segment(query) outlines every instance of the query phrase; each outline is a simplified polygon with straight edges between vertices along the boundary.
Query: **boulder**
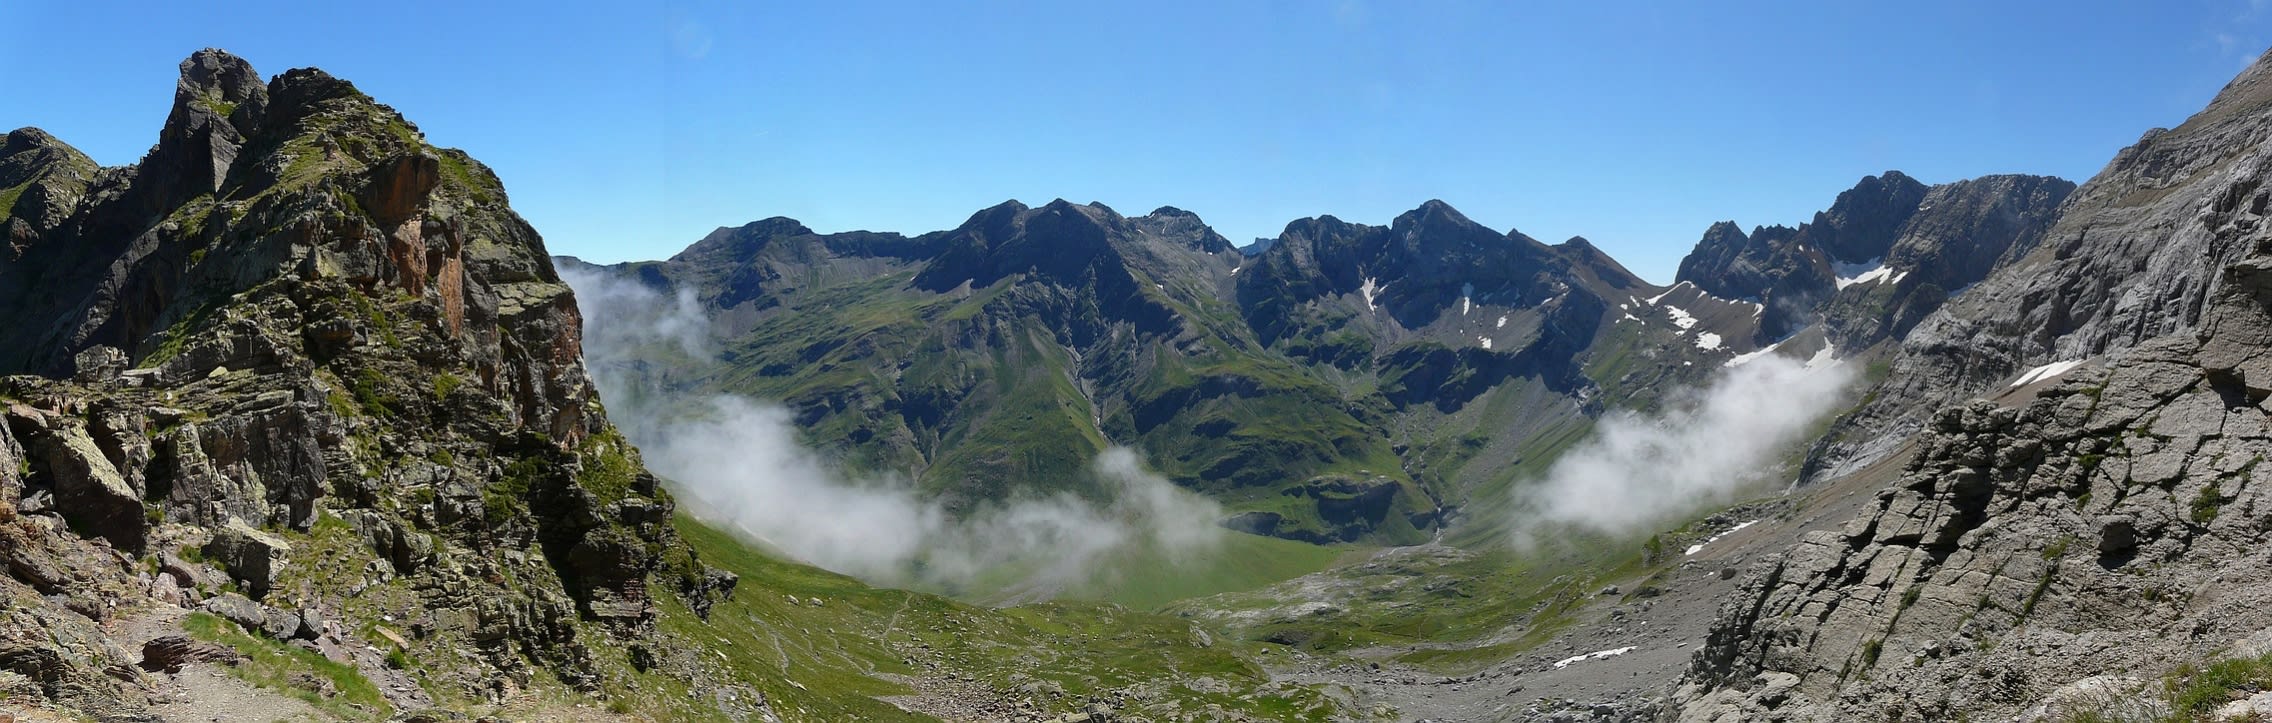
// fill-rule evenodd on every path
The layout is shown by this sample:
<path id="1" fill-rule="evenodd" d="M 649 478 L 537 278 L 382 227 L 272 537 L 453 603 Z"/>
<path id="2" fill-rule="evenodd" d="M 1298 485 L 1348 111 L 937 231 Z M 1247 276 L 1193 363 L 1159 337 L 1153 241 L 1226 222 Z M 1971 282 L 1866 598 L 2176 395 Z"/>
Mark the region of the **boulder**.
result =
<path id="1" fill-rule="evenodd" d="M 137 553 L 143 548 L 147 522 L 139 496 L 83 427 L 72 420 L 27 416 L 12 408 L 9 414 L 11 424 L 26 435 L 33 456 L 44 463 L 52 484 L 55 509 L 78 530 L 107 540 L 118 549 Z"/>
<path id="2" fill-rule="evenodd" d="M 255 530 L 241 521 L 233 519 L 214 532 L 202 549 L 204 555 L 246 586 L 246 592 L 254 599 L 262 598 L 270 591 L 275 571 L 290 553 L 290 545 L 277 537 Z"/>
<path id="3" fill-rule="evenodd" d="M 187 664 L 205 662 L 234 665 L 245 658 L 233 648 L 217 644 L 199 641 L 183 636 L 175 635 L 153 639 L 144 644 L 139 668 L 152 672 L 179 673 Z"/>
<path id="4" fill-rule="evenodd" d="M 235 623 L 248 630 L 260 630 L 266 622 L 266 611 L 262 605 L 236 593 L 222 593 L 206 600 L 203 604 L 204 611 Z"/>
<path id="5" fill-rule="evenodd" d="M 128 357 L 117 348 L 105 345 L 96 345 L 79 352 L 74 358 L 75 365 L 74 378 L 81 383 L 95 383 L 113 379 L 128 367 Z"/>

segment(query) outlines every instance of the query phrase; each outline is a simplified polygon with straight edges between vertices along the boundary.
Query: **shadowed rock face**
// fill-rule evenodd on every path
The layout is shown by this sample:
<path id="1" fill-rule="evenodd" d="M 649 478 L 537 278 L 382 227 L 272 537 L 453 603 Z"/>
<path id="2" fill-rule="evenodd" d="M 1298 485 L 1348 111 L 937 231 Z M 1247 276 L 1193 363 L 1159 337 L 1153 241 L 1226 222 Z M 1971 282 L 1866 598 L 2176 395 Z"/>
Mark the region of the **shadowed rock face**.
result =
<path id="1" fill-rule="evenodd" d="M 1999 175 L 1932 186 L 1881 258 L 1888 275 L 1882 280 L 1841 287 L 1821 311 L 1828 335 L 1839 348 L 1861 350 L 1884 341 L 1904 339 L 1915 326 L 1952 297 L 2030 253 L 2040 242 L 2075 184 L 2060 179 L 2041 176 Z"/>
<path id="2" fill-rule="evenodd" d="M 674 505 L 601 412 L 583 366 L 578 309 L 534 231 L 509 209 L 496 178 L 461 152 L 428 146 L 413 125 L 342 80 L 305 68 L 265 81 L 241 58 L 206 49 L 186 60 L 159 144 L 136 166 L 104 170 L 37 128 L 14 131 L 0 149 L 0 186 L 24 189 L 0 216 L 0 319 L 0 394 L 0 558 L 0 609 L 39 612 L 0 620 L 0 669 L 46 683 L 39 696 L 95 714 L 134 715 L 142 699 L 102 672 L 135 662 L 130 652 L 91 644 L 54 657 L 29 653 L 63 640 L 96 639 L 107 599 L 192 602 L 173 584 L 145 588 L 112 556 L 198 545 L 227 577 L 185 563 L 165 580 L 213 577 L 241 582 L 254 597 L 333 607 L 352 592 L 321 581 L 278 579 L 290 548 L 278 535 L 321 533 L 323 520 L 343 521 L 385 573 L 414 579 L 442 644 L 462 647 L 440 679 L 525 681 L 534 668 L 587 690 L 601 684 L 588 634 L 626 636 L 606 643 L 640 647 L 657 611 L 649 589 L 683 590 L 696 611 L 732 586 L 694 561 L 669 527 Z M 315 617 L 245 601 L 251 626 L 281 637 L 321 637 Z M 195 650 L 160 649 L 160 667 Z M 430 699 L 412 690 L 398 704 Z"/>
<path id="3" fill-rule="evenodd" d="M 1895 170 L 1862 179 L 1855 187 L 1841 193 L 1831 207 L 1795 229 L 1769 225 L 1746 235 L 1733 221 L 1714 224 L 1680 265 L 1676 279 L 1723 298 L 1756 300 L 1766 305 L 1759 326 L 1760 343 L 1777 341 L 1810 324 L 1823 321 L 1833 342 L 1842 349 L 1861 350 L 1882 341 L 1899 339 L 1952 294 L 1985 277 L 2034 246 L 2074 185 L 2061 179 L 2039 176 L 1992 176 L 1929 187 Z M 1865 273 L 1881 266 L 1887 271 L 1881 278 Z"/>

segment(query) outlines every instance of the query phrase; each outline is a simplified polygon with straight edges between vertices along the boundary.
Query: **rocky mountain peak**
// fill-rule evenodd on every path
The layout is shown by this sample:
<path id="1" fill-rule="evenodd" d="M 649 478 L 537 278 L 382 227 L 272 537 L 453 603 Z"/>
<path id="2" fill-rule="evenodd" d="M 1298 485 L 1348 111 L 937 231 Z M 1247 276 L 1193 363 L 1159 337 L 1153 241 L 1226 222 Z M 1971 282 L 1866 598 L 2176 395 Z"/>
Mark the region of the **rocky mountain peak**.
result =
<path id="1" fill-rule="evenodd" d="M 180 77 L 177 83 L 175 103 L 177 109 L 186 105 L 201 105 L 225 117 L 233 114 L 236 105 L 262 100 L 266 94 L 265 82 L 248 61 L 222 50 L 207 48 L 194 53 L 180 64 Z"/>
<path id="2" fill-rule="evenodd" d="M 1032 209 L 1014 200 L 979 212 L 962 226 L 945 234 L 942 250 L 915 279 L 919 287 L 934 290 L 950 289 L 965 282 L 982 288 L 1013 274 L 1032 274 L 1070 286 L 1081 285 L 1092 267 L 1117 254 L 1108 238 L 1124 229 L 1126 220 L 1101 204 L 1081 205 L 1060 199 Z"/>
<path id="3" fill-rule="evenodd" d="M 71 149 L 68 145 L 42 129 L 35 127 L 25 127 L 8 132 L 4 142 L 0 142 L 0 160 L 47 149 Z"/>
<path id="4" fill-rule="evenodd" d="M 183 185 L 165 187 L 152 202 L 156 206 L 168 206 L 199 194 L 210 193 L 222 188 L 246 138 L 256 132 L 265 112 L 267 89 L 249 62 L 225 52 L 208 48 L 197 52 L 181 63 L 172 107 L 156 148 L 143 160 L 144 175 L 183 180 Z"/>
<path id="5" fill-rule="evenodd" d="M 159 144 L 137 166 L 103 170 L 36 129 L 11 132 L 0 167 L 29 178 L 4 222 L 13 253 L 0 254 L 1 373 L 0 445 L 0 607 L 31 613 L 0 624 L 0 671 L 39 674 L 95 710 L 141 720 L 141 693 L 105 675 L 132 662 L 91 646 L 78 659 L 20 665 L 24 641 L 94 640 L 110 606 L 186 604 L 214 594 L 206 610 L 280 642 L 331 619 L 349 629 L 386 622 L 348 602 L 378 583 L 358 583 L 366 570 L 415 579 L 395 610 L 425 610 L 445 620 L 404 645 L 436 662 L 437 680 L 524 680 L 533 665 L 570 685 L 597 691 L 603 673 L 588 640 L 617 632 L 642 640 L 659 612 L 649 594 L 704 575 L 670 527 L 674 504 L 601 412 L 582 362 L 581 317 L 537 234 L 509 208 L 496 177 L 461 151 L 431 147 L 411 124 L 345 82 L 315 69 L 292 70 L 266 84 L 243 59 L 208 49 L 186 60 Z M 281 564 L 290 546 L 329 535 L 346 566 L 325 576 Z M 208 558 L 158 585 L 126 553 L 168 556 L 194 545 Z M 388 691 L 386 704 L 425 707 L 433 698 L 412 682 Z M 80 584 L 112 590 L 92 608 L 57 591 Z M 54 566 L 77 558 L 111 561 L 62 576 Z M 297 623 L 266 625 L 280 606 L 301 610 Z M 209 576 L 251 596 L 181 582 Z"/>
<path id="6" fill-rule="evenodd" d="M 1928 191 L 1928 186 L 1898 171 L 1889 170 L 1881 175 L 1866 176 L 1852 188 L 1840 193 L 1830 208 L 1817 214 L 1808 226 L 1808 241 L 1820 248 L 1835 262 L 1857 263 L 1884 258 L 1902 227 L 1915 212 Z"/>
<path id="7" fill-rule="evenodd" d="M 9 188 L 25 184 L 56 169 L 75 170 L 84 175 L 90 175 L 95 168 L 94 162 L 79 151 L 43 130 L 35 127 L 27 127 L 11 131 L 0 145 L 0 188 Z M 5 218 L 8 209 L 0 204 L 0 218 Z"/>
<path id="8" fill-rule="evenodd" d="M 1676 272 L 1675 283 L 1689 283 L 1713 295 L 1731 299 L 1755 297 L 1768 285 L 1764 267 L 1770 264 L 1777 249 L 1764 238 L 1756 239 L 1733 220 L 1713 223 L 1705 232 L 1691 252 L 1683 258 Z M 1762 237 L 1767 229 L 1761 227 Z"/>
<path id="9" fill-rule="evenodd" d="M 1237 250 L 1229 240 L 1213 230 L 1195 213 L 1171 206 L 1164 206 L 1145 216 L 1128 219 L 1131 224 L 1153 236 L 1179 240 L 1189 248 L 1207 254 L 1216 254 Z"/>
<path id="10" fill-rule="evenodd" d="M 1394 232 L 1407 238 L 1436 240 L 1475 239 L 1485 236 L 1497 237 L 1501 235 L 1473 221 L 1444 201 L 1431 199 L 1413 210 L 1401 214 L 1392 221 L 1391 227 Z"/>
<path id="11" fill-rule="evenodd" d="M 1615 259 L 1581 236 L 1574 236 L 1553 248 L 1555 252 L 1570 262 L 1572 268 L 1589 277 L 1605 289 L 1625 290 L 1644 286 L 1645 282 Z"/>
<path id="12" fill-rule="evenodd" d="M 753 258 L 770 243 L 779 238 L 810 236 L 814 234 L 812 230 L 794 219 L 776 216 L 735 227 L 719 227 L 673 257 L 673 260 L 691 261 L 730 262 Z"/>

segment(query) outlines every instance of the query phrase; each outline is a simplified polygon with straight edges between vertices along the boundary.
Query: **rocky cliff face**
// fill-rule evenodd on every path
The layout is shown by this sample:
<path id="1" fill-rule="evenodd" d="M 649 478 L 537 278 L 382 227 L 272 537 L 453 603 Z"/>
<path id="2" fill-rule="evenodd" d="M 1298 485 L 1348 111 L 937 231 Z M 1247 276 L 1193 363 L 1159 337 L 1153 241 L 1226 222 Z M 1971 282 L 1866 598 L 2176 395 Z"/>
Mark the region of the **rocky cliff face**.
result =
<path id="1" fill-rule="evenodd" d="M 1997 175 L 1930 187 L 1895 170 L 1868 177 L 1838 196 L 1830 208 L 1799 227 L 1767 226 L 1746 234 L 1731 221 L 1713 225 L 1681 264 L 1676 279 L 1723 298 L 1753 300 L 1765 305 L 1758 329 L 1761 343 L 1775 342 L 1820 321 L 1834 346 L 1856 352 L 1886 340 L 1898 340 L 1949 297 L 2033 248 L 2074 185 L 2054 177 Z"/>
<path id="2" fill-rule="evenodd" d="M 2261 60 L 2179 130 L 2151 132 L 2078 191 L 2040 245 L 2006 251 L 2020 259 L 1930 317 L 1910 335 L 1881 400 L 1846 422 L 1851 454 L 1884 454 L 1850 435 L 1917 433 L 1905 474 L 1841 531 L 1812 533 L 1787 552 L 1757 562 L 1740 595 L 1728 601 L 1689 674 L 1683 719 L 1945 718 L 1956 714 L 2072 718 L 2115 701 L 2142 701 L 2166 714 L 2187 701 L 2164 701 L 2160 676 L 2178 662 L 2262 652 L 2267 585 L 2253 567 L 2270 522 L 2263 457 L 2272 452 L 2265 350 L 2272 341 L 2272 258 L 2263 213 L 2272 196 L 2263 186 L 2270 63 Z M 2025 364 L 2103 358 L 2047 381 L 2002 384 Z M 1926 421 L 1909 421 L 1915 410 L 1985 390 L 1997 397 L 1944 406 Z"/>
<path id="3" fill-rule="evenodd" d="M 1911 330 L 1945 301 L 2026 255 L 2040 242 L 2074 184 L 2052 177 L 1999 175 L 1932 186 L 1883 252 L 1874 280 L 1841 279 L 1837 293 L 1823 306 L 1822 315 L 1829 338 L 1841 349 L 1862 350 L 1884 341 L 1905 339 Z"/>
<path id="4" fill-rule="evenodd" d="M 1882 457 L 1923 424 L 1935 408 L 1966 398 L 2031 367 L 2058 361 L 2081 360 L 2127 348 L 2149 339 L 2197 328 L 2225 269 L 2246 252 L 2257 229 L 2233 219 L 2252 211 L 2244 205 L 2264 179 L 2272 146 L 2263 142 L 2272 127 L 2272 64 L 2261 60 L 2230 83 L 2207 108 L 2173 130 L 2152 130 L 2071 195 L 2038 243 L 2013 243 L 2004 268 L 1919 322 L 1904 341 L 1875 402 L 1846 417 L 1809 461 L 1809 478 L 1823 478 Z"/>
<path id="5" fill-rule="evenodd" d="M 0 158 L 7 244 L 0 269 L 0 370 L 36 374 L 0 379 L 0 529 L 9 620 L 0 627 L 0 688 L 101 715 L 131 715 L 143 705 L 132 653 L 101 642 L 96 626 L 149 615 L 147 604 L 200 606 L 253 629 L 289 612 L 268 634 L 344 645 L 338 631 L 378 625 L 404 630 L 403 653 L 431 665 L 433 687 L 399 684 L 386 695 L 397 708 L 480 698 L 530 684 L 532 672 L 595 691 L 606 666 L 594 649 L 627 646 L 636 659 L 656 608 L 649 590 L 683 590 L 697 608 L 730 585 L 695 562 L 670 529 L 672 503 L 602 414 L 582 366 L 578 309 L 535 233 L 511 211 L 494 175 L 458 151 L 433 148 L 397 113 L 323 71 L 296 69 L 266 82 L 241 58 L 208 49 L 183 62 L 172 110 L 156 147 L 137 166 L 103 169 L 36 128 L 12 132 Z M 377 656 L 341 656 L 393 681 Z M 292 558 L 293 546 L 325 548 L 321 559 Z"/>

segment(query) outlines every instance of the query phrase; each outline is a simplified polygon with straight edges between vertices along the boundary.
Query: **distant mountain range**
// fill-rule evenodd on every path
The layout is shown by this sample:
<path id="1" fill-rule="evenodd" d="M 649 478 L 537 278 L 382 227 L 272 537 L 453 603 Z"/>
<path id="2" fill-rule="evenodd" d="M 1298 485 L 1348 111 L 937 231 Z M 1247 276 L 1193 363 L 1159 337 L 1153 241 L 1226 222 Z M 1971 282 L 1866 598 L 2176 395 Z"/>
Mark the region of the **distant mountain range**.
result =
<path id="1" fill-rule="evenodd" d="M 1645 282 L 1582 237 L 1554 245 L 1481 226 L 1440 201 L 1430 201 L 1380 227 L 1325 216 L 1295 220 L 1279 235 L 1238 249 L 1192 214 L 1169 206 L 1132 218 L 1099 204 L 1009 202 L 977 212 L 958 228 L 914 236 L 861 232 L 819 234 L 786 217 L 719 229 L 668 260 L 595 267 L 564 257 L 563 268 L 636 282 L 667 296 L 691 291 L 722 351 L 715 359 L 643 358 L 616 371 L 666 395 L 741 394 L 788 403 L 812 441 L 863 467 L 908 474 L 933 493 L 964 506 L 1020 490 L 1081 489 L 1084 464 L 1109 443 L 1135 446 L 1175 482 L 1225 502 L 1233 528 L 1312 542 L 1417 543 L 1456 515 L 1504 503 L 1504 491 L 1540 457 L 1583 432 L 1605 408 L 1642 407 L 1756 352 L 1876 358 L 1951 296 L 2036 248 L 2074 184 L 2045 176 L 1997 176 L 1933 186 L 1893 171 L 1864 178 L 1808 223 L 1743 230 L 1731 221 L 1709 227 L 1669 288 Z"/>

